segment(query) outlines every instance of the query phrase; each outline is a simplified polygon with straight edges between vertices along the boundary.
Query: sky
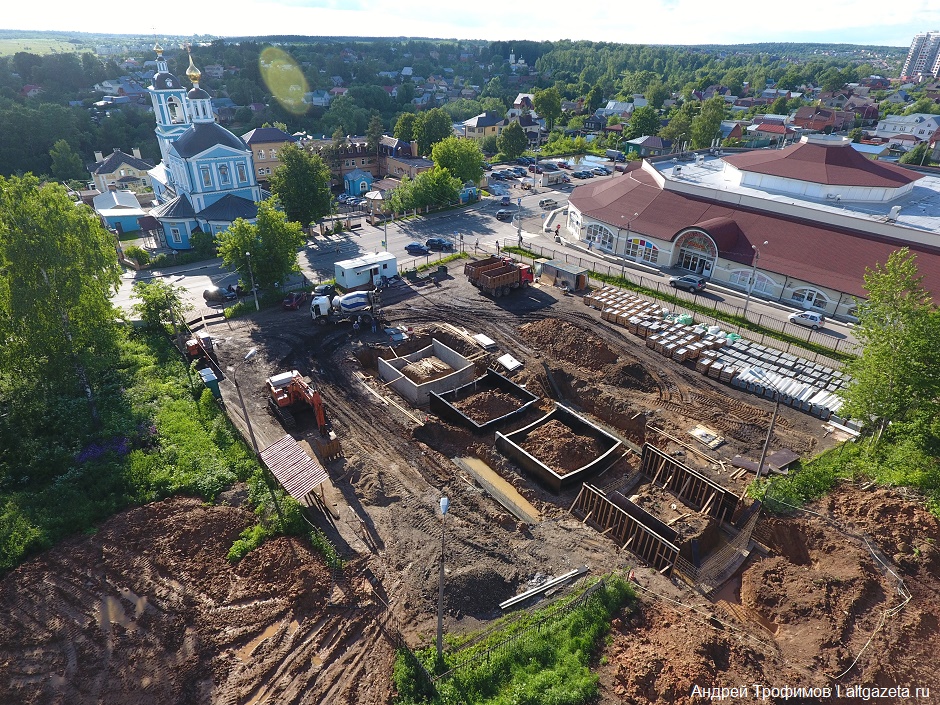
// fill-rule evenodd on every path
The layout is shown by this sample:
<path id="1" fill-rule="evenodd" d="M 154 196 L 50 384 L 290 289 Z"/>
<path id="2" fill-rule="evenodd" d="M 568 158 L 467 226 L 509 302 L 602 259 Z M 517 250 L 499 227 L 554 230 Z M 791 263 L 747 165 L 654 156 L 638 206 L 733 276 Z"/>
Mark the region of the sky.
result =
<path id="1" fill-rule="evenodd" d="M 7 3 L 0 21 L 0 28 L 156 35 L 261 36 L 279 34 L 322 36 L 396 36 L 499 40 L 587 40 L 637 44 L 733 44 L 757 42 L 815 42 L 909 46 L 915 33 L 940 29 L 940 5 L 932 0 L 904 0 L 900 3 L 871 0 L 827 0 L 818 12 L 807 8 L 808 3 L 748 3 L 737 0 L 642 0 L 632 3 L 598 2 L 583 6 L 569 0 L 539 0 L 515 3 L 486 0 L 463 4 L 446 0 L 195 0 L 156 0 L 143 4 L 96 6 L 58 0 Z"/>

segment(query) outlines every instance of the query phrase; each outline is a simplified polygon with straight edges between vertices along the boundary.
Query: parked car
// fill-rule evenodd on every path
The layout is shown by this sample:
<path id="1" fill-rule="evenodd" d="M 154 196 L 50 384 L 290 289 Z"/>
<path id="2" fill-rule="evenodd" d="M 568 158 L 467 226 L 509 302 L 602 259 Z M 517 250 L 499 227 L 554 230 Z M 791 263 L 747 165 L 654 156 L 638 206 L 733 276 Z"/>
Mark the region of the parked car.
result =
<path id="1" fill-rule="evenodd" d="M 315 287 L 313 292 L 315 297 L 327 296 L 331 298 L 337 295 L 337 291 L 335 285 L 327 283 L 328 284 L 320 284 Z"/>
<path id="2" fill-rule="evenodd" d="M 506 195 L 503 195 L 500 199 L 499 205 L 502 206 L 510 206 L 511 204 L 511 200 L 510 196 Z"/>
<path id="3" fill-rule="evenodd" d="M 501 209 L 496 212 L 496 216 L 497 220 L 502 221 L 511 221 L 513 218 L 513 210 Z"/>
<path id="4" fill-rule="evenodd" d="M 431 251 L 428 247 L 418 242 L 412 242 L 405 245 L 405 249 L 409 254 L 418 255 L 429 255 Z"/>
<path id="5" fill-rule="evenodd" d="M 558 167 L 555 163 L 551 162 L 545 162 L 539 165 L 545 170 L 543 171 L 550 171 L 548 172 L 559 171 Z"/>
<path id="6" fill-rule="evenodd" d="M 530 163 L 527 157 L 520 157 L 516 159 L 516 163 L 523 166 L 527 166 Z"/>
<path id="7" fill-rule="evenodd" d="M 702 277 L 694 275 L 686 275 L 678 277 L 670 277 L 669 282 L 670 286 L 679 289 L 684 289 L 692 293 L 701 292 L 706 287 L 706 279 Z"/>
<path id="8" fill-rule="evenodd" d="M 306 291 L 295 291 L 289 293 L 282 302 L 282 307 L 286 310 L 298 310 L 302 304 L 306 301 L 308 296 Z"/>
<path id="9" fill-rule="evenodd" d="M 572 167 L 568 162 L 564 161 L 560 161 L 556 163 L 558 167 L 558 168 L 568 170 L 572 169 Z"/>
<path id="10" fill-rule="evenodd" d="M 445 251 L 454 249 L 454 245 L 449 241 L 447 239 L 435 237 L 436 238 L 430 238 L 425 242 L 425 246 L 431 250 L 440 250 Z"/>
<path id="11" fill-rule="evenodd" d="M 788 317 L 789 322 L 808 327 L 813 330 L 817 330 L 825 325 L 825 318 L 821 313 L 810 311 L 791 313 Z"/>
<path id="12" fill-rule="evenodd" d="M 203 295 L 204 300 L 208 303 L 223 303 L 235 300 L 238 296 L 236 292 L 228 289 L 222 289 L 216 286 L 212 286 L 204 290 Z"/>
<path id="13" fill-rule="evenodd" d="M 593 174 L 600 176 L 609 175 L 610 172 L 604 167 L 599 166 L 595 167 L 591 170 Z"/>

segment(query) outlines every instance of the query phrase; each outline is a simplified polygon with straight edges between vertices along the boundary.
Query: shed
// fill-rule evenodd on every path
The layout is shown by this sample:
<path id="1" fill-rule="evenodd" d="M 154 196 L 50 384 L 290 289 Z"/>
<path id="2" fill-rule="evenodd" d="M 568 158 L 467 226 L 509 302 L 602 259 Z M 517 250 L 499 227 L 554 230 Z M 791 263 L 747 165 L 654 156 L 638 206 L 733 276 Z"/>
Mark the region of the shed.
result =
<path id="1" fill-rule="evenodd" d="M 541 262 L 541 271 L 539 275 L 541 280 L 558 287 L 566 284 L 571 291 L 577 291 L 586 289 L 588 285 L 589 270 L 584 267 L 555 260 Z"/>
<path id="2" fill-rule="evenodd" d="M 363 289 L 371 289 L 380 282 L 382 277 L 391 277 L 398 273 L 396 256 L 388 252 L 379 252 L 372 254 L 367 254 L 360 257 L 335 263 L 335 279 L 337 284 L 346 290 Z"/>
<path id="3" fill-rule="evenodd" d="M 98 215 L 104 219 L 108 227 L 116 229 L 121 233 L 139 230 L 138 219 L 146 215 L 142 209 L 135 195 L 130 191 L 108 191 L 94 197 L 93 202 L 94 208 Z"/>

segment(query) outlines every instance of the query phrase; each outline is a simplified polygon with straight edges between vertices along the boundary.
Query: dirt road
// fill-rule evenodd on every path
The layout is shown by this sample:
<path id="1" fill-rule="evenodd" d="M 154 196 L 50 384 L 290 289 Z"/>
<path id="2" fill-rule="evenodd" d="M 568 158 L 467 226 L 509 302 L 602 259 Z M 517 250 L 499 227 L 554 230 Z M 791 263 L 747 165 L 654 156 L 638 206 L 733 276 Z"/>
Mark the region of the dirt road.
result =
<path id="1" fill-rule="evenodd" d="M 449 496 L 445 551 L 447 632 L 468 631 L 499 615 L 498 602 L 523 590 L 530 579 L 587 564 L 595 575 L 636 565 L 635 558 L 568 513 L 576 489 L 553 495 L 495 451 L 492 434 L 478 436 L 411 408 L 377 379 L 373 361 L 386 336 L 342 327 L 314 328 L 306 312 L 271 311 L 211 328 L 223 366 L 239 361 L 252 346 L 260 350 L 237 374 L 260 447 L 265 447 L 285 434 L 266 410 L 265 377 L 297 368 L 321 390 L 345 456 L 327 466 L 332 480 L 311 515 L 350 562 L 343 575 L 333 575 L 301 542 L 279 538 L 232 566 L 224 559 L 230 545 L 253 518 L 242 505 L 244 492 L 236 487 L 212 508 L 182 497 L 131 510 L 108 521 L 94 536 L 74 538 L 6 576 L 0 584 L 0 702 L 45 703 L 304 703 L 387 703 L 396 638 L 417 647 L 434 637 L 441 530 L 438 499 Z M 766 521 L 762 536 L 771 552 L 755 556 L 712 601 L 670 579 L 639 570 L 643 607 L 618 622 L 599 669 L 604 702 L 685 702 L 693 684 L 743 680 L 773 684 L 785 676 L 823 683 L 850 665 L 889 607 L 898 603 L 896 580 L 884 572 L 864 545 L 817 517 Z M 713 463 L 662 436 L 660 446 L 738 491 L 748 480 L 732 481 L 726 461 L 738 453 L 757 459 L 773 407 L 653 353 L 627 331 L 609 326 L 578 299 L 544 287 L 492 301 L 465 284 L 455 264 L 452 279 L 394 289 L 382 296 L 388 323 L 411 327 L 413 349 L 435 337 L 485 370 L 494 358 L 459 332 L 484 333 L 525 365 L 514 379 L 543 400 L 518 426 L 540 416 L 557 398 L 628 438 L 634 430 L 626 420 L 638 412 L 677 439 L 701 422 L 725 435 L 726 445 L 708 453 Z M 874 537 L 913 597 L 909 604 L 886 620 L 845 680 L 906 681 L 931 685 L 930 656 L 937 651 L 938 612 L 937 523 L 910 500 L 850 488 L 822 508 L 837 521 Z M 451 460 L 461 455 L 483 459 L 537 509 L 543 520 L 531 526 L 520 523 Z M 771 443 L 810 456 L 833 442 L 819 420 L 784 407 Z M 232 421 L 244 425 L 230 381 L 222 384 Z M 312 419 L 303 417 L 294 437 L 308 441 L 315 432 Z M 637 456 L 628 456 L 610 475 L 636 469 Z"/>

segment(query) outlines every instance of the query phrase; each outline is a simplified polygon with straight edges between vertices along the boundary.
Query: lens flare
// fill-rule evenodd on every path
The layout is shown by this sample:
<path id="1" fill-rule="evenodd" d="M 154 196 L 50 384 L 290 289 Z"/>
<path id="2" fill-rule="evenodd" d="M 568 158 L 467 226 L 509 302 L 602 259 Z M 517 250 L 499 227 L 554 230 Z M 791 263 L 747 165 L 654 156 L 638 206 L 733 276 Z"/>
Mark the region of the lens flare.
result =
<path id="1" fill-rule="evenodd" d="M 268 47 L 261 52 L 259 59 L 259 67 L 264 82 L 271 94 L 285 110 L 298 116 L 307 112 L 309 106 L 303 102 L 303 97 L 310 89 L 298 63 L 289 54 L 282 50 L 274 47 Z"/>

